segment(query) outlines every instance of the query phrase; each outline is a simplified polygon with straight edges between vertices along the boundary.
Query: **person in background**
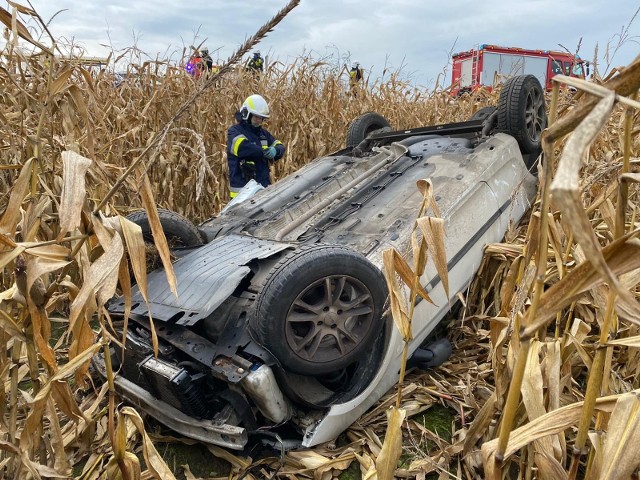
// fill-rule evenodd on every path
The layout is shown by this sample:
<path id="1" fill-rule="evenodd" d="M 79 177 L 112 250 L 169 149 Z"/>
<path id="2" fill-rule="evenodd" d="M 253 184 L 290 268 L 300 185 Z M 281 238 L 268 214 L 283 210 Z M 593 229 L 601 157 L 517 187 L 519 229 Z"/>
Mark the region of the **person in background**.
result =
<path id="1" fill-rule="evenodd" d="M 256 73 L 262 73 L 264 68 L 264 62 L 262 57 L 259 51 L 255 51 L 252 58 L 248 62 L 246 66 L 246 70 Z"/>
<path id="2" fill-rule="evenodd" d="M 200 52 L 203 63 L 204 62 L 207 71 L 211 71 L 213 68 L 213 61 L 211 56 L 210 56 L 208 48 L 203 48 Z"/>
<path id="3" fill-rule="evenodd" d="M 350 71 L 349 72 L 349 90 L 351 95 L 356 96 L 357 94 L 357 90 L 363 80 L 364 73 L 358 62 L 354 62 Z"/>
<path id="4" fill-rule="evenodd" d="M 229 171 L 229 186 L 231 199 L 235 197 L 240 190 L 252 179 L 266 187 L 271 184 L 270 167 L 273 162 L 279 160 L 284 154 L 286 149 L 282 142 L 274 138 L 272 134 L 262 126 L 263 122 L 269 118 L 269 108 L 267 102 L 262 96 L 255 94 L 248 97 L 242 105 L 240 111 L 235 114 L 237 123 L 229 128 L 227 134 L 227 156 Z"/>

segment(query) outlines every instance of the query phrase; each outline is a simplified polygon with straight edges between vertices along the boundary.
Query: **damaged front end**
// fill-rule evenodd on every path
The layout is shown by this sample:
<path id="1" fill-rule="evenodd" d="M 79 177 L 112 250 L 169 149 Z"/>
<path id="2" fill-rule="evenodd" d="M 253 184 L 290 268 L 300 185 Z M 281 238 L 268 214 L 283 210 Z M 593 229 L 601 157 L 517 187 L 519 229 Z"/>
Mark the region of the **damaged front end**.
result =
<path id="1" fill-rule="evenodd" d="M 249 317 L 256 315 L 256 298 L 274 264 L 295 255 L 297 246 L 288 243 L 263 240 L 243 235 L 227 235 L 190 251 L 174 264 L 176 275 L 180 279 L 177 298 L 170 290 L 163 269 L 150 272 L 148 279 L 149 303 L 145 302 L 140 291 L 135 288 L 123 350 L 118 346 L 111 347 L 113 368 L 119 370 L 115 378 L 116 389 L 122 397 L 173 430 L 190 438 L 236 450 L 244 448 L 252 434 L 260 435 L 274 428 L 290 448 L 301 444 L 306 431 L 316 423 L 324 410 L 336 402 L 353 398 L 366 386 L 374 371 L 365 360 L 373 358 L 372 352 L 362 356 L 363 361 L 353 363 L 346 368 L 313 377 L 294 373 L 283 367 L 270 352 L 254 340 L 249 325 Z M 122 338 L 126 305 L 122 297 L 110 301 L 109 310 L 115 321 L 117 338 Z M 154 355 L 150 315 L 152 319 L 158 343 L 158 356 Z M 105 376 L 104 358 L 98 357 L 95 362 L 98 371 Z M 380 356 L 383 344 L 379 342 L 374 355 Z"/>

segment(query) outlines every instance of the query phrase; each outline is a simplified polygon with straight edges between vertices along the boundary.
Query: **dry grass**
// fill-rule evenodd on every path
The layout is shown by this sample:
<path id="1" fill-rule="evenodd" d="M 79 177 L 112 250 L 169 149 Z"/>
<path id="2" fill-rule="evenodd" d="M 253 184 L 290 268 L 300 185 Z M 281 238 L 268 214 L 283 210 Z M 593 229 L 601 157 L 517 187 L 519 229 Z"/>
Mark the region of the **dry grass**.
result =
<path id="1" fill-rule="evenodd" d="M 124 172 L 191 97 L 198 101 L 173 123 L 137 175 L 128 177 L 100 212 L 110 217 L 153 202 L 198 221 L 217 213 L 226 201 L 225 132 L 243 98 L 258 91 L 270 101 L 273 112 L 269 127 L 288 147 L 287 157 L 276 165 L 276 179 L 291 173 L 315 157 L 342 147 L 349 121 L 365 111 L 378 111 L 397 128 L 464 120 L 480 107 L 495 103 L 496 93 L 456 99 L 444 93 L 427 95 L 393 76 L 383 84 L 368 85 L 355 99 L 347 95 L 346 77 L 307 57 L 290 66 L 274 65 L 257 81 L 235 70 L 217 79 L 211 88 L 157 63 L 142 64 L 124 84 L 115 88 L 113 75 L 52 58 L 40 44 L 41 55 L 26 57 L 9 44 L 0 62 L 0 184 L 0 262 L 3 267 L 0 303 L 0 392 L 3 416 L 0 426 L 0 470 L 5 478 L 56 478 L 82 467 L 76 478 L 114 478 L 124 463 L 135 473 L 141 466 L 128 452 L 144 450 L 147 469 L 143 478 L 171 478 L 134 410 L 107 405 L 108 387 L 89 383 L 87 359 L 110 341 L 104 326 L 110 320 L 101 306 L 118 285 L 127 292 L 128 269 L 145 260 L 133 254 L 129 265 L 123 253 L 139 245 L 125 222 L 119 226 L 91 213 Z M 638 317 L 638 203 L 636 167 L 640 149 L 640 122 L 637 108 L 601 105 L 602 129 L 592 120 L 594 139 L 573 130 L 596 105 L 593 93 L 552 99 L 552 112 L 560 115 L 547 133 L 547 171 L 530 219 L 508 233 L 505 243 L 488 246 L 480 274 L 466 296 L 464 312 L 451 328 L 455 354 L 449 362 L 430 373 L 409 372 L 403 383 L 400 407 L 406 411 L 403 427 L 404 447 L 414 458 L 394 473 L 400 478 L 422 478 L 431 471 L 460 478 L 495 478 L 516 473 L 523 478 L 626 478 L 637 470 L 638 377 L 640 372 Z M 266 477 L 276 470 L 281 478 L 331 478 L 356 461 L 364 474 L 374 471 L 386 429 L 387 411 L 400 397 L 393 391 L 347 431 L 344 443 L 288 454 L 282 467 L 276 458 L 256 464 L 218 449 L 211 450 L 232 464 L 232 477 Z M 413 419 L 438 402 L 456 411 L 454 438 L 446 442 Z M 640 85 L 639 60 L 604 83 L 606 89 L 634 99 Z M 426 437 L 437 446 L 417 457 L 415 444 Z M 52 339 L 52 324 L 62 326 L 63 335 Z M 85 164 L 70 151 L 92 160 Z"/>

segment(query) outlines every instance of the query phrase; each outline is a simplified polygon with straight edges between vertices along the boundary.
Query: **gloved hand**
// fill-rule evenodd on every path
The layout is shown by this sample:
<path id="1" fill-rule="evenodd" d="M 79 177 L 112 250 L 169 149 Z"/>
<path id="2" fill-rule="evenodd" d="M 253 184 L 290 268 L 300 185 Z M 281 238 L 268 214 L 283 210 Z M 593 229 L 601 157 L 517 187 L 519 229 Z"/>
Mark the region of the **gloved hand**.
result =
<path id="1" fill-rule="evenodd" d="M 270 160 L 273 160 L 275 157 L 277 153 L 275 147 L 271 146 L 266 149 L 263 152 L 264 157 Z"/>
<path id="2" fill-rule="evenodd" d="M 240 160 L 239 164 L 243 176 L 245 180 L 255 179 L 256 169 L 255 162 L 252 161 Z"/>

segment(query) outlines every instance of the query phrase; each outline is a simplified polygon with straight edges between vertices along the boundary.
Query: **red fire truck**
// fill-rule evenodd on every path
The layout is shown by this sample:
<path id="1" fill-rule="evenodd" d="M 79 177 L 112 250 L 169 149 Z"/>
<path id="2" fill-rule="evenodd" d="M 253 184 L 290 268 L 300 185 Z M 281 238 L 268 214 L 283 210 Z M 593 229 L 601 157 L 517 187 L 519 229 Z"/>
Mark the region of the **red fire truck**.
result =
<path id="1" fill-rule="evenodd" d="M 518 75 L 533 74 L 548 91 L 552 88 L 551 78 L 557 74 L 562 74 L 585 79 L 585 69 L 589 65 L 577 56 L 562 51 L 540 50 L 531 50 L 519 48 L 483 44 L 478 47 L 468 51 L 457 53 L 452 56 L 452 84 L 451 93 L 456 94 L 473 91 L 481 87 L 489 89 L 501 83 L 507 78 Z"/>

